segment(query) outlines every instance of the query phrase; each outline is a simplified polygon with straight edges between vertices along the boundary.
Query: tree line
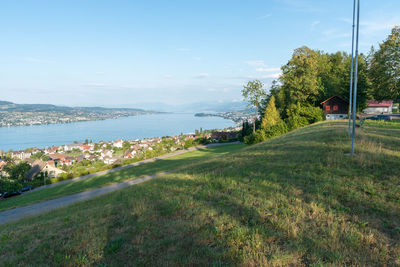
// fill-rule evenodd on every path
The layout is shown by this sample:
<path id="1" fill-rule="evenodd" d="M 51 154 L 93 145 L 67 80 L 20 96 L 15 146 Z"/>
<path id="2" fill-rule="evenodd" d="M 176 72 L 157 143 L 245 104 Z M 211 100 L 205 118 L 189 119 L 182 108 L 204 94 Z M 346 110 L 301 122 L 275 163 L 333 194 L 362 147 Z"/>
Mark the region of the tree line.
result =
<path id="1" fill-rule="evenodd" d="M 243 87 L 242 95 L 256 110 L 253 123 L 245 122 L 240 137 L 248 144 L 257 143 L 286 132 L 324 119 L 323 112 L 319 104 L 331 96 L 338 95 L 348 101 L 349 97 L 351 56 L 345 52 L 327 53 L 304 46 L 294 50 L 292 57 L 285 65 L 281 67 L 282 73 L 279 79 L 274 81 L 268 93 L 263 89 L 264 85 L 258 80 L 251 81 Z M 375 50 L 373 46 L 368 54 L 360 54 L 358 58 L 358 74 L 357 111 L 363 110 L 367 105 L 367 100 L 373 99 L 378 100 L 400 100 L 400 27 L 396 26 L 392 30 L 391 34 Z"/>

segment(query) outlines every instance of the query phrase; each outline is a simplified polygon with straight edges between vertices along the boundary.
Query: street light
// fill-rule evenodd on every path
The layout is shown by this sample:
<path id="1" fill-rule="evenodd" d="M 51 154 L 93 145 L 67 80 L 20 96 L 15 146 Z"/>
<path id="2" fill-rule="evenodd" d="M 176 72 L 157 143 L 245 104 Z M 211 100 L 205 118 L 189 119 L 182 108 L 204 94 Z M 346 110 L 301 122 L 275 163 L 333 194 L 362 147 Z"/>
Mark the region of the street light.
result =
<path id="1" fill-rule="evenodd" d="M 352 35 L 352 44 L 351 61 L 351 65 L 350 84 L 349 105 L 348 114 L 348 132 L 349 138 L 351 135 L 351 122 L 352 116 L 351 118 L 352 112 L 351 113 L 352 106 L 353 88 L 353 84 L 354 64 L 354 44 L 355 24 L 356 4 L 356 0 L 354 0 L 353 7 L 353 16 Z"/>
<path id="2" fill-rule="evenodd" d="M 354 155 L 355 145 L 355 131 L 356 111 L 357 91 L 358 70 L 358 49 L 359 33 L 359 29 L 360 9 L 360 0 L 358 0 L 357 13 L 357 21 L 356 40 L 356 45 L 355 64 L 354 83 L 353 102 L 353 110 L 352 114 L 353 118 L 352 139 L 352 150 L 351 154 Z"/>

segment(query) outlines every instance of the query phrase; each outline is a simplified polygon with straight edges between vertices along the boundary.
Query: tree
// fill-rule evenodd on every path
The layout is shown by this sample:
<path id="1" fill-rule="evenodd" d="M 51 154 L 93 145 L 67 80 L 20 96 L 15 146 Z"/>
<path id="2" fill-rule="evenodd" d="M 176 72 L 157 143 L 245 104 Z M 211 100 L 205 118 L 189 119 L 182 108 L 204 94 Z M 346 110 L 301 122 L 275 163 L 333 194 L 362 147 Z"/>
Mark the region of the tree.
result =
<path id="1" fill-rule="evenodd" d="M 25 182 L 27 173 L 28 173 L 31 168 L 31 167 L 27 162 L 23 161 L 17 164 L 8 164 L 3 167 L 3 170 L 8 173 L 9 177 L 8 178 L 22 184 Z"/>
<path id="2" fill-rule="evenodd" d="M 270 127 L 274 126 L 281 121 L 280 115 L 279 114 L 276 108 L 275 103 L 275 98 L 273 95 L 270 99 L 268 104 L 265 110 L 265 113 L 263 119 L 262 118 L 261 128 L 265 130 L 269 128 Z"/>
<path id="3" fill-rule="evenodd" d="M 258 111 L 258 109 L 261 103 L 263 98 L 266 94 L 265 90 L 263 88 L 264 84 L 261 81 L 257 80 L 253 80 L 255 81 L 250 81 L 246 84 L 248 85 L 243 86 L 242 93 L 243 97 L 249 102 L 249 106 L 254 106 L 255 108 L 255 112 L 253 126 L 253 133 L 255 133 L 255 128 Z"/>
<path id="4" fill-rule="evenodd" d="M 306 103 L 312 105 L 316 105 L 318 94 L 323 90 L 321 80 L 318 76 L 320 63 L 319 65 L 320 51 L 315 51 L 305 46 L 294 50 L 293 56 L 286 65 L 282 67 L 283 73 L 281 77 L 282 87 L 284 94 L 286 105 L 286 109 L 296 108 L 298 103 Z"/>
<path id="5" fill-rule="evenodd" d="M 377 100 L 392 99 L 397 101 L 400 97 L 400 27 L 397 26 L 392 29 L 392 33 L 388 37 L 383 43 L 379 45 L 379 50 L 375 52 L 372 56 L 370 64 L 370 76 L 374 90 L 372 91 L 373 97 Z"/>

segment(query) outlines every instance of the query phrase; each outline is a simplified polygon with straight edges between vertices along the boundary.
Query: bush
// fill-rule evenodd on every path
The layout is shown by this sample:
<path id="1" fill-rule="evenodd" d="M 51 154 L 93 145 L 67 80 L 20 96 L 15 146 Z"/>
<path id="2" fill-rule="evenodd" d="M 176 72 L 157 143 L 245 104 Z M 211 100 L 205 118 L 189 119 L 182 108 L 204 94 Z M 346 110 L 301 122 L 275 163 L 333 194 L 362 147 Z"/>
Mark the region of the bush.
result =
<path id="1" fill-rule="evenodd" d="M 299 110 L 299 115 L 302 117 L 306 118 L 309 124 L 310 124 L 321 121 L 324 119 L 324 114 L 321 108 L 308 106 L 309 107 L 301 107 Z"/>
<path id="2" fill-rule="evenodd" d="M 294 130 L 305 126 L 309 124 L 308 120 L 304 117 L 302 117 L 298 114 L 294 114 L 292 115 L 286 119 L 286 123 L 288 130 Z"/>
<path id="3" fill-rule="evenodd" d="M 249 135 L 244 138 L 244 143 L 248 145 L 259 143 L 264 141 L 267 140 L 267 135 L 266 137 L 265 131 L 261 130 L 257 130 L 256 133 Z"/>
<path id="4" fill-rule="evenodd" d="M 184 148 L 186 149 L 194 146 L 194 143 L 192 139 L 189 139 L 185 141 Z"/>
<path id="5" fill-rule="evenodd" d="M 21 184 L 17 181 L 5 178 L 0 178 L 0 192 L 2 193 L 6 192 L 10 193 L 15 192 L 21 189 L 22 188 L 22 184 Z"/>
<path id="6" fill-rule="evenodd" d="M 288 127 L 284 121 L 280 121 L 280 122 L 272 126 L 265 129 L 265 134 L 267 138 L 271 138 L 274 137 L 279 136 L 288 132 Z"/>
<path id="7" fill-rule="evenodd" d="M 317 107 L 307 106 L 302 106 L 298 105 L 296 108 L 288 112 L 288 119 L 287 117 L 286 122 L 289 131 L 290 130 L 294 130 L 305 126 L 316 122 L 321 121 L 324 119 L 324 114 L 321 108 Z"/>

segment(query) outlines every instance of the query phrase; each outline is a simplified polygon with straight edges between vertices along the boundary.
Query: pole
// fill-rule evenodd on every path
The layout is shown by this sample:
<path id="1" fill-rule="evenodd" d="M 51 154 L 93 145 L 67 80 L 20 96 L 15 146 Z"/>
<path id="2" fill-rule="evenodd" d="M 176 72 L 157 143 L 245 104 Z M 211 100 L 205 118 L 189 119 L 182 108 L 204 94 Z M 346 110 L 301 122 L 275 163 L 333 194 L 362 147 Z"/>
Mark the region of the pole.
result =
<path id="1" fill-rule="evenodd" d="M 357 15 L 357 20 L 356 39 L 356 45 L 355 64 L 354 84 L 354 88 L 353 97 L 354 97 L 353 102 L 353 110 L 352 114 L 353 118 L 352 140 L 352 155 L 354 155 L 355 149 L 355 130 L 356 114 L 356 110 L 357 90 L 358 70 L 358 51 L 359 33 L 359 29 L 360 9 L 360 0 L 358 0 Z"/>
<path id="2" fill-rule="evenodd" d="M 351 135 L 351 117 L 352 111 L 351 113 L 352 106 L 353 88 L 353 84 L 354 62 L 354 44 L 355 24 L 355 16 L 356 4 L 356 0 L 354 0 L 353 9 L 353 16 L 352 35 L 352 44 L 351 61 L 351 65 L 350 84 L 349 105 L 348 114 L 348 132 L 349 138 Z"/>

